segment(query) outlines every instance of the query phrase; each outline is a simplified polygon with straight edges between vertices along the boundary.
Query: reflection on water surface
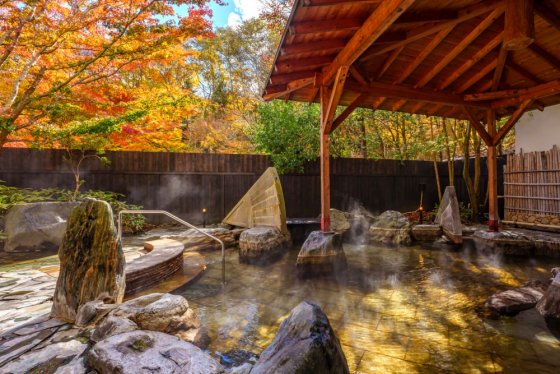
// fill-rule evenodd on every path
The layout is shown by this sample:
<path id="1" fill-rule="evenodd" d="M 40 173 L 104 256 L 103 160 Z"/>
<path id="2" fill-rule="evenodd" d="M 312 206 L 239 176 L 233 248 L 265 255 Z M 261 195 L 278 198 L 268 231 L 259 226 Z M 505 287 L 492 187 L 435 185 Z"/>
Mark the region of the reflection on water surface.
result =
<path id="1" fill-rule="evenodd" d="M 327 314 L 341 341 L 351 372 L 360 373 L 411 372 L 523 372 L 560 373 L 560 344 L 548 330 L 545 323 L 534 309 L 516 317 L 490 321 L 478 316 L 477 311 L 489 295 L 496 291 L 518 286 L 530 279 L 547 279 L 553 263 L 545 260 L 505 260 L 495 257 L 482 257 L 468 249 L 458 252 L 420 247 L 392 248 L 344 244 L 349 270 L 336 278 L 302 279 L 296 278 L 295 263 L 298 251 L 294 249 L 276 263 L 262 267 L 239 263 L 236 250 L 229 250 L 227 257 L 227 285 L 222 289 L 220 253 L 205 252 L 210 263 L 206 272 L 197 283 L 173 292 L 185 296 L 198 312 L 210 331 L 212 341 L 209 350 L 217 355 L 236 348 L 259 353 L 270 343 L 282 319 L 302 300 L 310 300 L 320 305 Z"/>

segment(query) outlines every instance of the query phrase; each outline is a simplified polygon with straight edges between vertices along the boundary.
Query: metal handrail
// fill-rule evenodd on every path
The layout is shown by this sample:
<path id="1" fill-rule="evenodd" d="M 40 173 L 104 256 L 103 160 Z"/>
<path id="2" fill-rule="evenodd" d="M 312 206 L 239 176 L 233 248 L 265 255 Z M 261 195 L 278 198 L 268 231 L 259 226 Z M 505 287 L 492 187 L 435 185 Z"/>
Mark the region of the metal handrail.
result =
<path id="1" fill-rule="evenodd" d="M 222 259 L 222 282 L 225 283 L 225 246 L 224 242 L 220 239 L 201 230 L 195 226 L 166 211 L 162 210 L 121 210 L 118 214 L 118 222 L 117 235 L 119 242 L 121 242 L 122 236 L 122 214 L 162 214 L 206 236 L 216 241 L 221 245 Z"/>

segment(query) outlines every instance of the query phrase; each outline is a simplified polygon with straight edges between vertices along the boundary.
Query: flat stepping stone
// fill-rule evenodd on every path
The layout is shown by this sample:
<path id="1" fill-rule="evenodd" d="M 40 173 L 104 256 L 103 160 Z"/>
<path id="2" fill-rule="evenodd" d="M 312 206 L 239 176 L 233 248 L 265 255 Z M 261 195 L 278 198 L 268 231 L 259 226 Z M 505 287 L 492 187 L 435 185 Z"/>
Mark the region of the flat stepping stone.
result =
<path id="1" fill-rule="evenodd" d="M 125 278 L 126 282 L 125 295 L 130 295 L 142 290 L 153 287 L 164 280 L 170 277 L 182 269 L 183 263 L 183 258 L 184 244 L 171 239 L 161 239 L 144 243 L 146 247 L 151 248 L 151 252 L 143 256 L 137 258 L 126 264 L 125 270 L 126 274 Z"/>

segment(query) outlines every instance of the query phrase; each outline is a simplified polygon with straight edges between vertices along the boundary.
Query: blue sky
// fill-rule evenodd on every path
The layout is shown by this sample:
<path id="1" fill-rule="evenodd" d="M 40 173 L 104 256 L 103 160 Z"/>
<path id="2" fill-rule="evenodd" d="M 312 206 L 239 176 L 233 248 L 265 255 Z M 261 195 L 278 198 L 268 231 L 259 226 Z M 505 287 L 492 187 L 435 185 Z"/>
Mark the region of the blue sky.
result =
<path id="1" fill-rule="evenodd" d="M 223 27 L 228 25 L 232 26 L 238 24 L 243 20 L 258 16 L 261 5 L 258 0 L 224 0 L 228 4 L 224 6 L 217 5 L 213 0 L 210 4 L 210 7 L 213 11 L 213 21 L 214 27 Z M 187 10 L 187 6 L 176 7 L 176 12 L 179 17 L 186 14 Z"/>

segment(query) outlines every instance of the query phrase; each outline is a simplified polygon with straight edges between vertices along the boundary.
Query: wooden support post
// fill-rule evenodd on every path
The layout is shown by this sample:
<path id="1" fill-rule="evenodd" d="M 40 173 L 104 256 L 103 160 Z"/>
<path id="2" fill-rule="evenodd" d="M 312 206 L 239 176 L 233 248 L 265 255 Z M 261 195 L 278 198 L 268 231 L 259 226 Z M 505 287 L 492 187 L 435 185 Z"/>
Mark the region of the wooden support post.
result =
<path id="1" fill-rule="evenodd" d="M 488 145 L 487 163 L 488 173 L 488 193 L 489 215 L 489 221 L 488 223 L 490 231 L 499 231 L 498 197 L 498 184 L 497 180 L 498 176 L 497 167 L 497 148 L 495 144 Z M 495 112 L 492 108 L 487 111 L 487 126 L 490 137 L 495 137 L 496 133 L 496 125 Z"/>
<path id="2" fill-rule="evenodd" d="M 321 229 L 324 233 L 330 231 L 330 167 L 329 136 L 329 132 L 326 126 L 327 121 L 329 101 L 331 95 L 327 87 L 321 85 L 320 92 L 321 125 L 320 134 L 320 161 L 321 183 Z"/>
<path id="3" fill-rule="evenodd" d="M 506 0 L 505 25 L 505 33 L 504 37 L 503 48 L 507 50 L 518 50 L 526 48 L 534 41 L 535 35 L 534 23 L 533 0 Z"/>

